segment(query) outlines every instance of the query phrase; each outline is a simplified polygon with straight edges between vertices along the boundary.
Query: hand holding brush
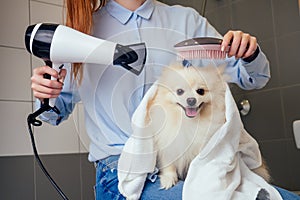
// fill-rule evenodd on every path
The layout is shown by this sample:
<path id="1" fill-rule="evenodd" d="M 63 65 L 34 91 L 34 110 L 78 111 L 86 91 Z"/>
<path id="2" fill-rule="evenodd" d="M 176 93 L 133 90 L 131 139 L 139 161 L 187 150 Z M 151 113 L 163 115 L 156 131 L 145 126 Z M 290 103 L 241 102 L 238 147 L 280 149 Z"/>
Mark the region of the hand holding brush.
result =
<path id="1" fill-rule="evenodd" d="M 218 38 L 206 37 L 199 37 L 186 40 L 176 44 L 174 47 L 178 52 L 178 57 L 181 59 L 185 59 L 189 60 L 194 59 L 225 59 L 226 57 L 230 57 L 235 56 L 236 59 L 241 58 L 248 62 L 250 62 L 256 58 L 259 52 L 259 49 L 257 45 L 257 41 L 255 37 L 241 31 L 229 31 L 224 35 L 223 39 Z"/>
<path id="2" fill-rule="evenodd" d="M 227 47 L 231 47 L 228 49 L 227 56 L 230 57 L 234 56 L 237 58 L 235 59 L 241 58 L 245 59 L 249 57 L 254 54 L 257 48 L 257 41 L 256 37 L 250 35 L 250 34 L 242 32 L 243 31 L 228 31 L 224 36 L 221 45 L 221 51 L 226 51 Z"/>

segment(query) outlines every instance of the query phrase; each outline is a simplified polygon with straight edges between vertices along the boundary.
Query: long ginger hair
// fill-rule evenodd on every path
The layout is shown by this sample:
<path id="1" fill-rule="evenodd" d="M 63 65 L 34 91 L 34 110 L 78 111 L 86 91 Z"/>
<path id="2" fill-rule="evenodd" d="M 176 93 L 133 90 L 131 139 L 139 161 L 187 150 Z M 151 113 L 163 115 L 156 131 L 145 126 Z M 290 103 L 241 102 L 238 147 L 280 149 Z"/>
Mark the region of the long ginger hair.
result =
<path id="1" fill-rule="evenodd" d="M 106 1 L 107 0 L 65 0 L 64 2 L 66 10 L 66 26 L 70 27 L 86 34 L 91 34 L 93 26 L 93 13 L 97 11 L 100 8 L 105 5 Z M 72 69 L 72 73 L 74 80 L 78 80 L 80 84 L 82 79 L 83 73 L 82 64 L 80 63 L 74 63 Z"/>

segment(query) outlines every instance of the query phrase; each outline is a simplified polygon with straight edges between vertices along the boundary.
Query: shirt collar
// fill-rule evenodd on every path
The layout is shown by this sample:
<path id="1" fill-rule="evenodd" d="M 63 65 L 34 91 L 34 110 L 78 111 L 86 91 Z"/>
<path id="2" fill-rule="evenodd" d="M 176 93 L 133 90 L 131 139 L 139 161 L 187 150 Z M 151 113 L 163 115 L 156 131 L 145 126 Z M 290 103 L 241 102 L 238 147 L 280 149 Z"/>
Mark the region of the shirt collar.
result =
<path id="1" fill-rule="evenodd" d="M 137 10 L 133 11 L 131 11 L 123 7 L 113 0 L 109 0 L 111 1 L 108 1 L 105 7 L 108 12 L 111 16 L 115 18 L 123 24 L 126 24 L 130 19 L 134 13 L 143 18 L 149 20 L 153 12 L 154 8 L 154 4 L 153 0 L 146 0 Z"/>

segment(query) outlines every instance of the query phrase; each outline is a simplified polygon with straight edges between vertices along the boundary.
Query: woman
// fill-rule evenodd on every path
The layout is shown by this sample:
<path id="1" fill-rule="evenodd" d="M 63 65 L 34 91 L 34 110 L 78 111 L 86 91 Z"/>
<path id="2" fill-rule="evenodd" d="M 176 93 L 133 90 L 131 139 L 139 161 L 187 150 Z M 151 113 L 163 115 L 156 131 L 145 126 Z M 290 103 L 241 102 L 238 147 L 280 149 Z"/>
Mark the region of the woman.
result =
<path id="1" fill-rule="evenodd" d="M 145 42 L 147 47 L 147 58 L 146 65 L 142 73 L 137 76 L 117 66 L 102 66 L 89 64 L 84 67 L 77 63 L 71 68 L 64 69 L 59 73 L 49 67 L 43 66 L 36 68 L 31 79 L 34 96 L 42 101 L 46 98 L 57 98 L 55 106 L 61 111 L 59 115 L 53 112 L 49 112 L 42 115 L 42 119 L 54 125 L 58 125 L 61 121 L 67 119 L 77 101 L 82 101 L 84 106 L 86 121 L 86 128 L 91 141 L 89 149 L 89 160 L 97 164 L 97 173 L 95 191 L 96 199 L 124 199 L 117 189 L 117 160 L 124 144 L 131 133 L 130 120 L 133 113 L 149 87 L 160 73 L 162 67 L 171 63 L 176 57 L 173 46 L 184 39 L 202 36 L 222 37 L 210 24 L 193 9 L 177 6 L 168 6 L 154 0 L 109 0 L 100 2 L 100 9 L 98 9 L 99 0 L 66 0 L 67 14 L 67 25 L 88 34 L 122 44 L 131 44 Z M 254 37 L 240 31 L 230 31 L 223 36 L 222 48 L 224 49 L 231 43 L 230 51 L 226 60 L 226 72 L 232 77 L 232 81 L 244 89 L 255 89 L 263 87 L 270 79 L 269 64 L 265 56 L 260 50 Z M 169 190 L 159 190 L 159 179 L 155 175 L 153 180 L 147 180 L 141 199 L 181 199 L 182 181 Z M 60 81 L 52 81 L 42 78 L 46 72 Z"/>

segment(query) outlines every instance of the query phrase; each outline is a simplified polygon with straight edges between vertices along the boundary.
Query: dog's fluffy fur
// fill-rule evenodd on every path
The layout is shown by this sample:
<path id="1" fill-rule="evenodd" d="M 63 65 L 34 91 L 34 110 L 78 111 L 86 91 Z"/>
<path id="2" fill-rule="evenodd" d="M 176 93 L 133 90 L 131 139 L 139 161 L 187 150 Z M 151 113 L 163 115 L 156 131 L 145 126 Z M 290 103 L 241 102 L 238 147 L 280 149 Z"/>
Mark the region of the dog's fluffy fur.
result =
<path id="1" fill-rule="evenodd" d="M 225 123 L 225 100 L 226 82 L 223 75 L 223 67 L 215 67 L 211 66 L 203 67 L 184 67 L 179 64 L 175 64 L 164 69 L 158 81 L 158 88 L 153 98 L 148 102 L 147 109 L 147 116 L 153 127 L 155 127 L 154 140 L 154 145 L 157 152 L 157 166 L 160 170 L 161 187 L 167 189 L 175 185 L 179 179 L 184 180 L 187 174 L 190 162 L 198 155 L 204 146 L 215 132 L 219 128 Z M 268 172 L 264 166 L 263 166 L 255 171 L 266 179 L 270 178 Z"/>

